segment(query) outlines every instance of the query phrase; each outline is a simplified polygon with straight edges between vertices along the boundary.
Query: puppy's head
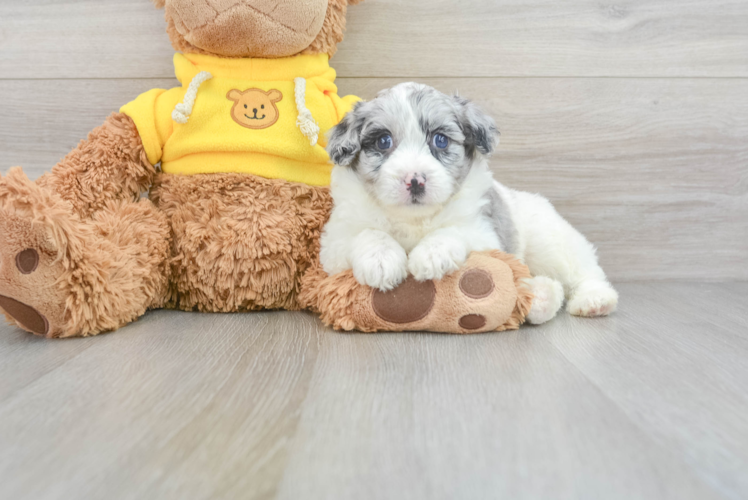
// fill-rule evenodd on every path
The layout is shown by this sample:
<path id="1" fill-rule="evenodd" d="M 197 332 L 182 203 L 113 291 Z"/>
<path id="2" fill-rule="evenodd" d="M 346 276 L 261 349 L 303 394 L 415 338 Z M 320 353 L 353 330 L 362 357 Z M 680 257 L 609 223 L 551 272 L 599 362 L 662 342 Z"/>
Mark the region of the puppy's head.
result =
<path id="1" fill-rule="evenodd" d="M 383 205 L 422 208 L 441 206 L 458 190 L 474 163 L 493 152 L 497 139 L 497 131 L 493 120 L 470 102 L 459 97 L 448 96 L 428 86 L 412 83 L 404 83 L 382 92 L 372 101 L 358 103 L 330 133 L 327 150 L 334 164 L 353 169 L 372 195 Z"/>

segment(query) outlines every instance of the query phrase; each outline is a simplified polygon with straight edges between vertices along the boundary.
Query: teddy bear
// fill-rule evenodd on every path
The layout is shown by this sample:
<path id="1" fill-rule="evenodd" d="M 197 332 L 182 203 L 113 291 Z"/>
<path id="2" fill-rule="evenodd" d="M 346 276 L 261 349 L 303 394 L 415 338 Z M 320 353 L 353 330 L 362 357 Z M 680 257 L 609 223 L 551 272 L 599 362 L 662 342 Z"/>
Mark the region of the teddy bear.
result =
<path id="1" fill-rule="evenodd" d="M 350 273 L 327 277 L 318 263 L 319 237 L 332 205 L 328 189 L 331 166 L 325 148 L 327 131 L 337 124 L 359 98 L 338 96 L 330 60 L 343 36 L 347 6 L 361 0 L 153 0 L 158 8 L 165 8 L 166 30 L 175 50 L 174 65 L 180 87 L 147 91 L 111 115 L 56 166 L 32 183 L 18 166 L 0 178 L 0 309 L 9 321 L 32 333 L 47 337 L 87 336 L 117 329 L 141 317 L 148 309 L 167 308 L 191 311 L 232 312 L 271 309 L 310 309 L 335 328 L 362 331 L 428 329 L 461 333 L 517 328 L 528 311 L 533 297 L 522 280 L 530 275 L 522 264 L 500 252 L 472 255 L 462 270 L 438 283 L 409 281 L 387 294 L 357 284 Z"/>

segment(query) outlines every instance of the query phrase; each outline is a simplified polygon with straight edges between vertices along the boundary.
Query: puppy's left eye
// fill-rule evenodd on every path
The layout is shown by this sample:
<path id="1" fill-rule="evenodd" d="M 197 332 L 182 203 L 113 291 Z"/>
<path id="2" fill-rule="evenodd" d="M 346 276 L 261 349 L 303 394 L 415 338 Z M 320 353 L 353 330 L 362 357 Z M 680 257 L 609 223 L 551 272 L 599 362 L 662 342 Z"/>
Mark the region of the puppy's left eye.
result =
<path id="1" fill-rule="evenodd" d="M 379 137 L 376 144 L 378 149 L 385 151 L 391 149 L 393 144 L 392 136 L 386 134 Z"/>
<path id="2" fill-rule="evenodd" d="M 444 135 L 439 133 L 434 135 L 432 142 L 434 146 L 438 149 L 444 149 L 448 146 L 449 142 L 449 139 Z"/>

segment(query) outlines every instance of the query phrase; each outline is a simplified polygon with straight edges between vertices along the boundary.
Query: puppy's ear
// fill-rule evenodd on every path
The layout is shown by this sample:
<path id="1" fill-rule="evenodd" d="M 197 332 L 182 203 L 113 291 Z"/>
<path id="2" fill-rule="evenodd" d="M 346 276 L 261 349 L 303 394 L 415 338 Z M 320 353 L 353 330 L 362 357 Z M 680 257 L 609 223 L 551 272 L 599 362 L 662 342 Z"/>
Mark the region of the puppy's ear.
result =
<path id="1" fill-rule="evenodd" d="M 345 116 L 341 122 L 330 130 L 328 140 L 327 151 L 332 161 L 335 165 L 350 166 L 360 151 L 361 150 L 360 137 L 361 130 L 364 122 L 364 102 L 358 102 Z"/>
<path id="2" fill-rule="evenodd" d="M 498 143 L 499 132 L 493 119 L 472 102 L 458 96 L 454 97 L 460 107 L 460 123 L 466 138 L 466 143 L 485 155 L 493 153 Z"/>
<path id="3" fill-rule="evenodd" d="M 166 0 L 153 0 L 154 5 L 155 3 L 156 8 L 160 9 L 164 7 L 166 2 Z"/>

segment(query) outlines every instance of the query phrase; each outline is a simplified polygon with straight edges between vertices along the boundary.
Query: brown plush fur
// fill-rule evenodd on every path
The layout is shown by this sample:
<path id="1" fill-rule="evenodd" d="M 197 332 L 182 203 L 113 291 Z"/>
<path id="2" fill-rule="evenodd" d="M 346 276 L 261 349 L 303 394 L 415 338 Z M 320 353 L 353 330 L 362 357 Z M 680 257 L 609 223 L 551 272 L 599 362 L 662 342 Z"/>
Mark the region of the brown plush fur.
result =
<path id="1" fill-rule="evenodd" d="M 336 53 L 338 44 L 342 41 L 346 25 L 346 13 L 348 4 L 358 3 L 359 0 L 353 2 L 349 0 L 329 0 L 326 16 L 321 30 L 316 38 L 307 49 L 302 52 L 304 54 L 311 54 L 328 53 L 331 57 Z"/>
<path id="2" fill-rule="evenodd" d="M 129 117 L 115 113 L 51 171 L 33 184 L 19 169 L 13 169 L 0 182 L 0 225 L 4 225 L 3 259 L 10 260 L 26 248 L 36 248 L 41 253 L 41 264 L 35 272 L 25 277 L 10 264 L 3 267 L 6 272 L 0 276 L 0 294 L 33 306 L 51 324 L 47 336 L 89 335 L 118 328 L 142 315 L 148 308 L 161 307 L 220 312 L 266 309 L 299 309 L 300 279 L 319 253 L 319 234 L 332 206 L 328 188 L 238 174 L 211 174 L 192 176 L 158 175 L 146 160 L 140 140 Z M 152 178 L 154 182 L 151 198 L 159 209 L 149 200 L 134 201 Z"/>
<path id="3" fill-rule="evenodd" d="M 458 271 L 435 283 L 436 297 L 426 317 L 407 323 L 393 323 L 381 318 L 372 306 L 372 290 L 358 283 L 350 270 L 330 277 L 322 269 L 317 261 L 302 280 L 302 293 L 299 300 L 303 306 L 321 315 L 322 322 L 338 330 L 371 332 L 382 331 L 429 331 L 459 333 L 477 333 L 518 329 L 531 307 L 533 296 L 529 287 L 523 281 L 530 276 L 528 268 L 512 256 L 498 251 L 471 254 L 465 265 Z M 465 295 L 458 284 L 467 271 L 478 269 L 491 275 L 494 285 L 492 292 L 484 297 L 472 298 Z M 467 314 L 479 314 L 486 319 L 485 325 L 476 329 L 468 329 L 460 326 L 460 318 Z"/>
<path id="4" fill-rule="evenodd" d="M 4 262 L 2 277 L 0 281 L 0 294 L 30 305 L 47 318 L 49 325 L 48 337 L 84 336 L 115 329 L 136 319 L 150 307 L 160 307 L 164 304 L 169 276 L 167 261 L 169 242 L 168 224 L 164 215 L 156 209 L 148 199 L 137 202 L 109 201 L 90 219 L 82 219 L 73 212 L 71 204 L 55 193 L 30 181 L 19 168 L 13 168 L 0 183 L 0 224 L 3 228 L 3 260 L 7 262 L 20 250 L 32 247 L 40 252 L 40 264 L 34 272 L 25 275 Z"/>
<path id="5" fill-rule="evenodd" d="M 191 42 L 186 39 L 183 33 L 189 31 L 175 15 L 174 11 L 168 8 L 168 0 L 154 0 L 155 5 L 160 8 L 167 6 L 165 17 L 167 24 L 167 31 L 173 47 L 178 51 L 193 53 L 216 55 L 227 57 L 241 57 L 245 56 L 262 57 L 277 57 L 277 47 L 262 48 L 262 44 L 253 46 L 250 54 L 246 48 L 243 52 L 237 50 L 232 38 L 236 33 L 227 33 L 227 40 L 223 43 L 211 37 L 211 48 L 207 49 L 195 41 Z M 363 0 L 329 0 L 325 18 L 321 29 L 309 46 L 297 53 L 308 54 L 326 53 L 331 56 L 335 54 L 338 43 L 342 40 L 346 22 L 346 14 L 347 6 L 361 2 Z M 210 9 L 205 9 L 210 16 L 216 13 Z M 294 55 L 292 52 L 284 55 Z M 237 4 L 241 0 L 236 0 Z"/>
<path id="6" fill-rule="evenodd" d="M 161 174 L 151 196 L 171 222 L 173 283 L 168 305 L 179 309 L 221 312 L 267 309 L 300 309 L 297 299 L 301 277 L 319 253 L 319 234 L 332 206 L 328 188 L 240 174 L 214 174 L 187 176 Z"/>
<path id="7" fill-rule="evenodd" d="M 106 119 L 103 125 L 90 132 L 87 140 L 83 141 L 50 171 L 38 180 L 39 185 L 56 192 L 63 199 L 71 204 L 76 212 L 82 217 L 87 217 L 113 200 L 135 200 L 152 185 L 156 172 L 153 166 L 149 163 L 136 127 L 132 119 L 122 113 L 114 113 Z"/>

